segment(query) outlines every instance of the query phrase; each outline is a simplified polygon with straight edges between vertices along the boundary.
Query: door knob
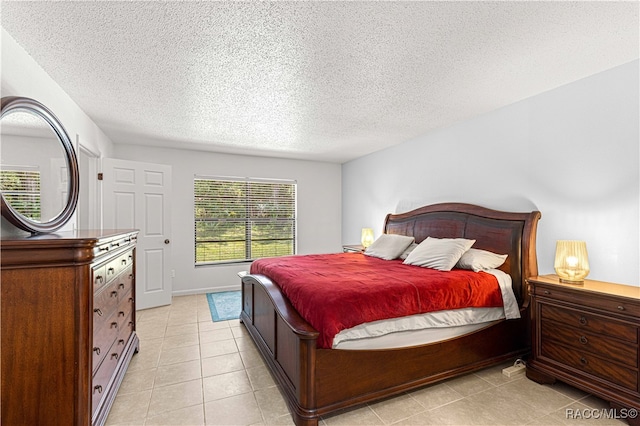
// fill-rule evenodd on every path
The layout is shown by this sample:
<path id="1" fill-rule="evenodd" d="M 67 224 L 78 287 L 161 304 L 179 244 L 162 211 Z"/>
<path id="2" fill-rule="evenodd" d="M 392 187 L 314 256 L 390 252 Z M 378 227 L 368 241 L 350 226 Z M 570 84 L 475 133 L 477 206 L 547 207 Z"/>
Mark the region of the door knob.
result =
<path id="1" fill-rule="evenodd" d="M 170 240 L 169 239 L 165 239 L 164 242 L 165 244 L 169 244 L 170 242 Z"/>

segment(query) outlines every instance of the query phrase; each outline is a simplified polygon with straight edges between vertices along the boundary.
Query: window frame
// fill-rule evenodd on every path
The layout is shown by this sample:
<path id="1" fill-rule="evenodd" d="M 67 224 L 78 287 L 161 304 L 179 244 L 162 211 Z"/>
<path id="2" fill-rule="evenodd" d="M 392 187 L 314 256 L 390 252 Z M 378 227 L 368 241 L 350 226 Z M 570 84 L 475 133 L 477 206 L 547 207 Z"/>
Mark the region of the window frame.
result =
<path id="1" fill-rule="evenodd" d="M 198 233 L 197 228 L 199 222 L 208 221 L 196 218 L 197 209 L 195 184 L 197 180 L 206 180 L 222 182 L 237 182 L 249 184 L 284 184 L 293 185 L 293 207 L 292 212 L 294 216 L 292 220 L 293 232 L 293 238 L 287 238 L 282 240 L 291 241 L 293 247 L 292 254 L 297 254 L 298 244 L 297 238 L 298 226 L 297 197 L 298 193 L 296 180 L 288 179 L 260 178 L 194 174 L 193 185 L 193 207 L 194 229 L 194 266 L 198 267 L 237 264 L 251 262 L 260 257 L 255 257 L 247 258 L 247 254 L 251 252 L 251 243 L 257 241 L 251 238 L 251 224 L 256 222 L 256 218 L 253 218 L 247 213 L 243 219 L 238 219 L 239 222 L 244 223 L 245 229 L 245 236 L 244 240 L 237 240 L 245 242 L 245 258 L 241 259 L 198 261 L 198 244 L 202 243 L 197 240 Z M 243 206 L 248 212 L 248 194 L 247 192 Z M 215 222 L 226 219 L 216 219 L 209 222 Z M 283 219 L 287 221 L 291 221 L 291 219 Z"/>

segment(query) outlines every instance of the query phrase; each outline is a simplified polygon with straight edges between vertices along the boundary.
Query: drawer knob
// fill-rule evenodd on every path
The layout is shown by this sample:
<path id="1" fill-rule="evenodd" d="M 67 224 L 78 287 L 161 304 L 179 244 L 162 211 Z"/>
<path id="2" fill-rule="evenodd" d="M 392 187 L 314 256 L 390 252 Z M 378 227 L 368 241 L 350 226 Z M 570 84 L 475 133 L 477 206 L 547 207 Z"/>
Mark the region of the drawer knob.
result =
<path id="1" fill-rule="evenodd" d="M 103 312 L 98 308 L 95 308 L 94 311 L 95 314 L 96 312 L 99 316 L 103 316 Z"/>
<path id="2" fill-rule="evenodd" d="M 102 391 L 102 387 L 101 385 L 97 385 L 95 386 L 94 387 L 94 394 L 97 391 L 99 393 L 103 392 Z"/>
<path id="3" fill-rule="evenodd" d="M 586 345 L 588 343 L 588 339 L 584 336 L 582 336 L 579 338 L 579 342 L 584 345 Z"/>
<path id="4" fill-rule="evenodd" d="M 624 311 L 625 309 L 625 307 L 621 305 L 618 305 L 617 308 L 619 311 Z"/>
<path id="5" fill-rule="evenodd" d="M 549 295 L 552 293 L 548 290 L 544 290 L 543 294 L 544 293 L 545 295 Z"/>
<path id="6" fill-rule="evenodd" d="M 96 354 L 96 355 L 100 355 L 100 351 L 101 352 L 99 347 L 94 347 L 93 350 Z"/>
<path id="7" fill-rule="evenodd" d="M 588 321 L 584 316 L 581 316 L 579 319 L 579 323 L 582 325 L 587 325 Z"/>
<path id="8" fill-rule="evenodd" d="M 583 365 L 587 365 L 588 364 L 588 360 L 584 357 L 581 357 L 580 361 Z"/>

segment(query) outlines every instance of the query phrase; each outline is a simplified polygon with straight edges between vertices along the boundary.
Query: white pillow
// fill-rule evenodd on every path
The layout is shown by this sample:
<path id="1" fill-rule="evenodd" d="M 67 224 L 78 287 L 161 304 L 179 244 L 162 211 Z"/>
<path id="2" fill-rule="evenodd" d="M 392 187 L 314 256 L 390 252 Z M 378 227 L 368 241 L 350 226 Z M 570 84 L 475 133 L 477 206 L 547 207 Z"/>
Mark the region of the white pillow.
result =
<path id="1" fill-rule="evenodd" d="M 505 262 L 507 255 L 501 255 L 488 251 L 472 248 L 465 252 L 456 265 L 457 268 L 466 269 L 470 269 L 476 272 L 491 269 L 495 269 L 501 266 Z"/>
<path id="2" fill-rule="evenodd" d="M 383 234 L 377 239 L 365 250 L 364 254 L 369 256 L 381 258 L 386 260 L 390 260 L 398 258 L 410 244 L 414 242 L 414 237 L 412 237 L 394 234 Z"/>
<path id="3" fill-rule="evenodd" d="M 404 262 L 406 264 L 432 268 L 443 271 L 450 271 L 456 264 L 461 257 L 476 241 L 472 240 L 458 238 L 454 239 L 445 238 L 441 239 L 428 237 L 423 241 L 412 251 Z"/>

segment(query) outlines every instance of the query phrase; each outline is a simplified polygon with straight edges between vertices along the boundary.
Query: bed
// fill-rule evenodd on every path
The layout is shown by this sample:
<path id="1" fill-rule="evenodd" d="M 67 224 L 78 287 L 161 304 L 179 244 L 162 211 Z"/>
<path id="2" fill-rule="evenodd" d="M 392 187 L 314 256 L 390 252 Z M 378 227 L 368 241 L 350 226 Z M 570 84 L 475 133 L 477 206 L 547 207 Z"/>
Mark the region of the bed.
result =
<path id="1" fill-rule="evenodd" d="M 386 215 L 382 234 L 410 236 L 419 244 L 428 238 L 461 238 L 475 240 L 474 248 L 507 255 L 506 261 L 496 269 L 509 276 L 520 319 L 498 319 L 482 324 L 470 330 L 427 343 L 405 344 L 390 348 L 374 349 L 363 348 L 335 349 L 322 340 L 322 334 L 306 321 L 283 292 L 277 280 L 264 274 L 252 273 L 242 276 L 242 309 L 240 318 L 281 388 L 296 425 L 317 425 L 320 417 L 348 408 L 394 395 L 429 384 L 491 366 L 526 354 L 530 348 L 528 311 L 529 299 L 525 278 L 537 275 L 536 232 L 540 211 L 521 213 L 503 212 L 463 203 L 444 203 L 422 207 L 406 213 Z"/>

